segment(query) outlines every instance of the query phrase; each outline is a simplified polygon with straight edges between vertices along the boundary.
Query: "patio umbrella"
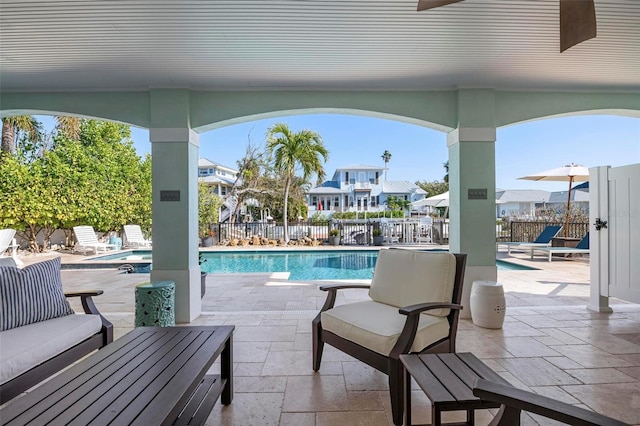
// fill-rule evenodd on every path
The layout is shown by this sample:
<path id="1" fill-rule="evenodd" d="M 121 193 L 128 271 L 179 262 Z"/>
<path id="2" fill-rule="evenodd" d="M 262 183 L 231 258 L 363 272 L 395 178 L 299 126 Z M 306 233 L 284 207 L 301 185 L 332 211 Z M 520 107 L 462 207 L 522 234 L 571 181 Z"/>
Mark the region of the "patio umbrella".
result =
<path id="1" fill-rule="evenodd" d="M 568 181 L 569 183 L 565 223 L 564 229 L 565 237 L 568 237 L 568 227 L 570 214 L 571 194 L 573 183 L 580 181 L 589 181 L 589 172 L 588 168 L 583 166 L 574 164 L 572 164 L 538 173 L 518 178 L 523 180 L 546 181 Z"/>
<path id="2" fill-rule="evenodd" d="M 429 197 L 425 199 L 414 202 L 417 203 L 422 203 L 419 205 L 426 205 L 434 207 L 449 207 L 449 190 L 447 192 Z"/>

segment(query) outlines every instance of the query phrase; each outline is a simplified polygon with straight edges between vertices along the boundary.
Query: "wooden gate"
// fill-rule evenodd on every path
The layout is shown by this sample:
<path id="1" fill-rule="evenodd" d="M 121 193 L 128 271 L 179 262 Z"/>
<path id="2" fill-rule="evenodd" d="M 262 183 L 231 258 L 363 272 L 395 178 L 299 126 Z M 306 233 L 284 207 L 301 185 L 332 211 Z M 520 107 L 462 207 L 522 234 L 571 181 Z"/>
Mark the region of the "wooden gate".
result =
<path id="1" fill-rule="evenodd" d="M 591 293 L 590 308 L 599 311 L 610 311 L 608 304 L 608 297 L 614 297 L 640 304 L 640 163 L 616 168 L 600 167 L 590 169 L 590 220 L 593 231 L 590 235 L 591 261 Z"/>

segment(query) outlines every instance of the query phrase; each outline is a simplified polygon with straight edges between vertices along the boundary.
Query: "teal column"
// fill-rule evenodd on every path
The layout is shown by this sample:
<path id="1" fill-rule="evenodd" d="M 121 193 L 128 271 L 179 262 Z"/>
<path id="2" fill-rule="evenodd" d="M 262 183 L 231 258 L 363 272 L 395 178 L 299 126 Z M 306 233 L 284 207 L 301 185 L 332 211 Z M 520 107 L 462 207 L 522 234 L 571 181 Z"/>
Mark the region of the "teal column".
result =
<path id="1" fill-rule="evenodd" d="M 189 92 L 185 90 L 153 90 L 150 94 L 151 121 L 150 136 L 152 147 L 152 190 L 153 267 L 151 274 L 152 281 L 175 281 L 175 317 L 177 323 L 189 323 L 200 315 L 201 309 L 200 286 L 200 271 L 198 263 L 197 212 L 197 166 L 199 147 L 199 135 L 190 128 L 189 115 Z"/>
<path id="2" fill-rule="evenodd" d="M 473 281 L 480 280 L 497 281 L 496 256 L 495 169 L 495 144 L 496 136 L 494 91 L 483 90 L 460 90 L 458 101 L 458 128 L 448 134 L 447 142 L 449 151 L 450 223 L 450 235 L 449 242 L 451 252 L 468 254 L 462 300 L 463 307 L 461 318 L 470 318 L 470 292 Z"/>

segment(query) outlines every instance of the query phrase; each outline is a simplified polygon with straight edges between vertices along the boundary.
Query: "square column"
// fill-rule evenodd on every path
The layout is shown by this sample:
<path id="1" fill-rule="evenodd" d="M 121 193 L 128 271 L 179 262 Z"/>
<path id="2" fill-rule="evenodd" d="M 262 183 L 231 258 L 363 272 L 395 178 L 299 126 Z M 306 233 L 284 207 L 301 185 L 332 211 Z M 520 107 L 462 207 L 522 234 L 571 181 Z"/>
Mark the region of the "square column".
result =
<path id="1" fill-rule="evenodd" d="M 449 151 L 450 225 L 449 243 L 451 252 L 468 254 L 462 298 L 464 308 L 461 312 L 461 318 L 470 318 L 470 292 L 473 281 L 478 280 L 497 281 L 496 256 L 496 230 L 495 187 L 495 150 L 496 130 L 494 122 L 494 93 L 490 90 L 461 90 L 459 96 L 459 127 L 448 134 L 447 143 Z"/>
<path id="2" fill-rule="evenodd" d="M 197 167 L 199 148 L 199 135 L 188 126 L 188 92 L 179 90 L 160 90 L 152 92 L 151 100 L 151 116 L 154 127 L 150 128 L 150 138 L 152 145 L 152 214 L 153 268 L 151 272 L 152 281 L 175 281 L 175 317 L 177 323 L 189 323 L 201 314 L 200 280 L 200 268 L 198 262 L 198 214 Z"/>

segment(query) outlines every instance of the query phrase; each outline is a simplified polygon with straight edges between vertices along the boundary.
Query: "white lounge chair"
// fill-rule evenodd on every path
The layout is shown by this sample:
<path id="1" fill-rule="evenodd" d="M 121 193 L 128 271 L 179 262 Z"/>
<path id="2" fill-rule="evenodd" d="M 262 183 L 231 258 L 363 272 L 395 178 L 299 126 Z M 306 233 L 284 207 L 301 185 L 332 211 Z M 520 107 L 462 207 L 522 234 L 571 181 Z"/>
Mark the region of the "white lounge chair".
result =
<path id="1" fill-rule="evenodd" d="M 77 249 L 86 255 L 87 249 L 93 250 L 95 254 L 98 254 L 101 248 L 106 253 L 109 248 L 117 250 L 118 246 L 114 244 L 103 243 L 99 241 L 92 226 L 77 226 L 73 227 L 77 242 L 74 251 Z"/>
<path id="2" fill-rule="evenodd" d="M 535 248 L 540 248 L 547 247 L 551 246 L 552 240 L 559 233 L 563 226 L 548 225 L 538 236 L 533 242 L 497 242 L 497 250 L 502 246 L 506 246 L 509 255 L 512 249 L 525 250 L 523 251 L 529 250 Z"/>
<path id="3" fill-rule="evenodd" d="M 587 232 L 585 236 L 575 247 L 545 247 L 539 248 L 531 247 L 531 260 L 534 256 L 534 251 L 541 252 L 545 253 L 548 257 L 548 262 L 552 261 L 553 254 L 589 254 L 589 233 Z"/>
<path id="4" fill-rule="evenodd" d="M 126 245 L 134 247 L 149 247 L 152 245 L 152 241 L 144 238 L 140 225 L 129 224 L 131 225 L 124 225 L 124 232 L 126 240 Z"/>
<path id="5" fill-rule="evenodd" d="M 5 252 L 10 248 L 12 249 L 11 253 L 11 257 L 18 266 L 20 266 L 24 263 L 18 258 L 17 253 L 18 243 L 17 245 L 14 238 L 16 231 L 13 229 L 2 229 L 0 232 L 0 257 L 3 257 Z"/>

